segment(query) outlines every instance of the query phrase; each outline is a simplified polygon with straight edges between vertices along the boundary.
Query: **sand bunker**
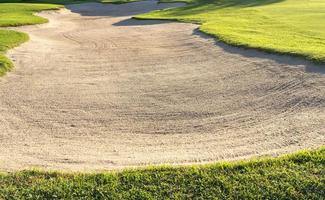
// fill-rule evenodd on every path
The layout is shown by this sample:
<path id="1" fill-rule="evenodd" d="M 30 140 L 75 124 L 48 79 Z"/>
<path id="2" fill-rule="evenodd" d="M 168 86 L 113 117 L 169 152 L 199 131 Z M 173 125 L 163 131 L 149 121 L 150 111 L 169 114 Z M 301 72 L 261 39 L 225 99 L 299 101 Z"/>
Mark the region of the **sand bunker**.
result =
<path id="1" fill-rule="evenodd" d="M 196 31 L 197 25 L 162 21 L 140 21 L 129 19 L 133 15 L 172 6 L 169 4 L 157 4 L 153 0 L 122 5 L 105 5 L 94 3 L 68 6 L 65 10 L 45 12 L 40 15 L 49 19 L 50 23 L 42 25 L 22 27 L 18 29 L 29 33 L 32 39 L 9 53 L 16 66 L 15 70 L 0 80 L 0 170 L 11 170 L 36 167 L 48 169 L 81 170 L 100 170 L 147 164 L 172 163 L 186 163 L 241 159 L 262 155 L 275 155 L 294 151 L 299 149 L 317 147 L 325 143 L 325 69 L 299 59 L 286 56 L 272 55 L 252 50 L 244 50 L 217 43 L 212 39 L 201 35 Z"/>

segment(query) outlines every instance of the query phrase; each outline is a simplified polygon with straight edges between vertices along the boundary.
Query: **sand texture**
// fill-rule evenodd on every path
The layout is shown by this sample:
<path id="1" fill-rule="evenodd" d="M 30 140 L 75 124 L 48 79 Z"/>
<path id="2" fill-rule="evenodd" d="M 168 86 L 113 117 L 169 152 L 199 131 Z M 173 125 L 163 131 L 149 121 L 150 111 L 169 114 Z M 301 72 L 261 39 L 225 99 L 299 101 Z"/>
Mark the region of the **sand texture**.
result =
<path id="1" fill-rule="evenodd" d="M 198 163 L 222 160 L 233 160 L 265 155 L 277 155 L 307 148 L 314 148 L 325 144 L 325 67 L 312 64 L 299 58 L 271 54 L 227 46 L 197 32 L 197 25 L 173 22 L 150 20 L 139 21 L 131 19 L 132 16 L 152 10 L 175 6 L 171 4 L 158 4 L 154 0 L 120 5 L 106 5 L 95 3 L 71 5 L 59 11 L 45 12 L 38 14 L 49 19 L 49 23 L 41 25 L 20 27 L 16 29 L 29 33 L 30 41 L 9 52 L 8 56 L 14 61 L 16 68 L 5 76 L 0 78 L 0 169 L 8 171 L 35 167 L 44 169 L 77 170 L 106 170 L 139 165 L 167 163 Z"/>

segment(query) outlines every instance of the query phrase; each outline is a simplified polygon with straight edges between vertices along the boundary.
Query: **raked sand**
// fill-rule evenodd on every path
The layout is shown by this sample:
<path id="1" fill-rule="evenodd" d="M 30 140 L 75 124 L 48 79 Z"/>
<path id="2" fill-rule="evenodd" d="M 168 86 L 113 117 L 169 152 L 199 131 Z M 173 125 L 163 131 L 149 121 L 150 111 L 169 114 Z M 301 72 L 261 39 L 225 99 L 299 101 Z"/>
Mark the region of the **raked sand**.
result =
<path id="1" fill-rule="evenodd" d="M 197 25 L 163 21 L 138 21 L 129 18 L 133 15 L 172 6 L 172 4 L 157 4 L 154 0 L 120 5 L 107 5 L 92 3 L 73 5 L 59 11 L 44 12 L 40 14 L 51 21 L 47 24 L 17 28 L 30 34 L 31 40 L 8 53 L 17 67 L 6 76 L 0 78 L 0 170 L 12 170 L 34 168 L 69 170 L 105 170 L 149 164 L 174 163 L 178 164 L 242 159 L 264 155 L 275 155 L 292 152 L 300 149 L 317 147 L 325 144 L 325 66 L 317 66 L 298 58 L 268 54 L 253 50 L 245 50 L 225 45 L 197 32 Z"/>

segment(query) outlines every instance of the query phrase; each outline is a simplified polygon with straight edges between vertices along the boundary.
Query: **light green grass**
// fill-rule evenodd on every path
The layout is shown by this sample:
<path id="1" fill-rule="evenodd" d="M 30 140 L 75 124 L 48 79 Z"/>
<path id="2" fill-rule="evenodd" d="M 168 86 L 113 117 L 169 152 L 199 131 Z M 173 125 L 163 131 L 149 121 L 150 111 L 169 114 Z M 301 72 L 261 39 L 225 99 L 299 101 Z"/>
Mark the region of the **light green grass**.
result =
<path id="1" fill-rule="evenodd" d="M 28 40 L 28 36 L 27 34 L 9 30 L 0 30 L 0 76 L 5 74 L 6 72 L 11 70 L 13 66 L 12 62 L 7 58 L 3 55 L 8 49 L 15 47 L 24 42 Z"/>
<path id="2" fill-rule="evenodd" d="M 147 14 L 143 14 L 135 17 L 141 19 L 171 19 L 189 22 L 201 23 L 200 30 L 208 34 L 215 36 L 222 41 L 233 45 L 260 49 L 268 51 L 302 56 L 308 59 L 318 62 L 325 62 L 325 0 L 188 0 L 193 3 L 185 7 L 155 11 Z M 174 0 L 163 0 L 169 2 Z"/>
<path id="3" fill-rule="evenodd" d="M 213 199 L 275 199 L 279 200 L 284 199 L 300 199 L 317 200 L 324 199 L 325 195 L 325 148 L 312 151 L 306 151 L 291 155 L 278 158 L 272 158 L 240 162 L 215 164 L 199 166 L 173 167 L 149 167 L 141 169 L 129 170 L 118 172 L 96 173 L 91 174 L 79 173 L 67 173 L 32 171 L 26 171 L 0 174 L 0 199 L 119 199 L 123 200 L 130 199 L 140 200 L 145 199 L 200 199 L 204 200 Z"/>
<path id="4" fill-rule="evenodd" d="M 33 15 L 33 13 L 38 12 L 43 10 L 56 9 L 60 7 L 59 5 L 47 4 L 38 4 L 16 3 L 0 3 L 0 27 L 6 27 L 24 25 L 38 24 L 47 22 L 47 20 L 43 18 Z M 6 72 L 11 70 L 13 66 L 12 62 L 7 58 L 4 55 L 8 49 L 15 47 L 28 40 L 28 36 L 27 34 L 15 31 L 0 29 L 0 76 L 5 74 Z"/>

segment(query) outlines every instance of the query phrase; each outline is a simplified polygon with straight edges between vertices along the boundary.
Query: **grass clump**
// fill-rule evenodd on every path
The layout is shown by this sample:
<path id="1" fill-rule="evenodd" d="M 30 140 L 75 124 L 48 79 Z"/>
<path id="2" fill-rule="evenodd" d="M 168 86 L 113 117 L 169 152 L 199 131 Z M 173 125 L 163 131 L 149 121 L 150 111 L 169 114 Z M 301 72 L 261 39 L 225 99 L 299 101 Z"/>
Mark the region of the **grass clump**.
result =
<path id="1" fill-rule="evenodd" d="M 67 173 L 32 171 L 27 171 L 8 173 L 4 173 L 0 175 L 0 198 L 7 199 L 324 199 L 325 195 L 325 148 L 321 148 L 317 150 L 300 152 L 292 155 L 275 158 L 229 163 L 223 163 L 198 166 L 172 167 L 153 167 L 116 172 L 96 173 L 89 174 L 79 173 Z"/>
<path id="2" fill-rule="evenodd" d="M 321 0 L 188 0 L 191 4 L 184 7 L 155 11 L 137 16 L 138 19 L 170 19 L 201 24 L 200 30 L 216 37 L 220 40 L 227 43 L 238 46 L 261 49 L 267 51 L 295 55 L 302 56 L 310 60 L 317 62 L 325 62 L 325 1 Z M 170 2 L 175 0 L 161 0 Z"/>
<path id="3" fill-rule="evenodd" d="M 13 48 L 24 42 L 28 40 L 28 35 L 24 33 L 19 32 L 10 30 L 0 30 L 0 76 L 5 74 L 6 72 L 11 70 L 13 66 L 12 62 L 7 58 L 3 55 L 8 49 Z"/>

